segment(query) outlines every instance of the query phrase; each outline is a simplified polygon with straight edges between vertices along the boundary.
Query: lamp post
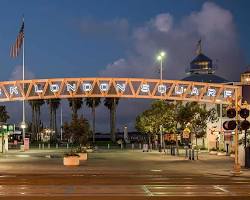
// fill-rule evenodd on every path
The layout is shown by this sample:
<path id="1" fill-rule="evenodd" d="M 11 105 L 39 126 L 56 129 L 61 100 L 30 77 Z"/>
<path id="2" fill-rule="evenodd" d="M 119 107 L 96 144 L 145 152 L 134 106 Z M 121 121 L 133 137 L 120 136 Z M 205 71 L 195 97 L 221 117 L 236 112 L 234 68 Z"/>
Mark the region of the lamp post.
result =
<path id="1" fill-rule="evenodd" d="M 163 68 L 162 70 L 163 66 L 163 59 L 165 58 L 166 54 L 163 50 L 162 53 L 161 51 L 157 57 L 157 59 L 160 63 L 160 80 L 162 80 L 162 74 Z"/>
<path id="2" fill-rule="evenodd" d="M 25 121 L 23 121 L 20 123 L 20 127 L 23 131 L 23 141 L 24 143 L 25 134 L 25 130 L 27 127 L 27 125 Z"/>

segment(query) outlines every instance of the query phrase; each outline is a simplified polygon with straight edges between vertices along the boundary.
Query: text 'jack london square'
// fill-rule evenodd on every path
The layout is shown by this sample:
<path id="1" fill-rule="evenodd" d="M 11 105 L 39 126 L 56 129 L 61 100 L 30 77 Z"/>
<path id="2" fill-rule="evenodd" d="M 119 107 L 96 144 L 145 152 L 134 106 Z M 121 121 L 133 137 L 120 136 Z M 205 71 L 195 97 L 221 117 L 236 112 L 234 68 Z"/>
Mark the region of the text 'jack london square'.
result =
<path id="1" fill-rule="evenodd" d="M 236 86 L 221 84 L 205 83 L 184 81 L 170 80 L 147 79 L 133 78 L 59 78 L 57 79 L 23 80 L 0 82 L 0 101 L 26 100 L 37 99 L 63 98 L 86 97 L 108 97 L 131 98 L 145 98 L 158 99 L 181 100 L 187 100 L 216 103 L 226 103 L 229 97 L 233 98 L 238 87 Z"/>

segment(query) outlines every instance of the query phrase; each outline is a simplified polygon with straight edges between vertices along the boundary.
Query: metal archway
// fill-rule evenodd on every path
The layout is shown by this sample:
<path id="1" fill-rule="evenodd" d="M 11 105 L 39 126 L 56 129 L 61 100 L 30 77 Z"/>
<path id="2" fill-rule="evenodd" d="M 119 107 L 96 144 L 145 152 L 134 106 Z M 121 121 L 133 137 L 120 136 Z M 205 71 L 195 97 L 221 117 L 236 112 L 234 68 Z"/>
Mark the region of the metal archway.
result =
<path id="1" fill-rule="evenodd" d="M 54 98 L 66 98 L 89 97 L 107 97 L 130 98 L 162 99 L 173 100 L 195 101 L 199 102 L 210 103 L 227 104 L 229 103 L 228 99 L 235 99 L 235 97 L 241 95 L 241 88 L 238 86 L 227 85 L 223 84 L 207 83 L 185 81 L 173 80 L 146 79 L 138 78 L 106 78 L 99 77 L 95 78 L 67 78 L 45 79 L 21 80 L 0 82 L 0 102 L 24 100 L 49 99 Z"/>

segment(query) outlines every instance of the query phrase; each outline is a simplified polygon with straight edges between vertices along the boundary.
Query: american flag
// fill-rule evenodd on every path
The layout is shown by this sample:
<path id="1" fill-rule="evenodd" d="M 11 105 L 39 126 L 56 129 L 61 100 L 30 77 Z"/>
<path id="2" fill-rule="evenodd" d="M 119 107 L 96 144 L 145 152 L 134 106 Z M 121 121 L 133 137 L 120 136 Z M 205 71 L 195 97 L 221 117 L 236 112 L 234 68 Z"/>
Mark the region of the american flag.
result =
<path id="1" fill-rule="evenodd" d="M 16 58 L 18 56 L 22 46 L 24 38 L 24 21 L 23 21 L 18 35 L 14 44 L 11 46 L 10 55 L 11 58 Z"/>

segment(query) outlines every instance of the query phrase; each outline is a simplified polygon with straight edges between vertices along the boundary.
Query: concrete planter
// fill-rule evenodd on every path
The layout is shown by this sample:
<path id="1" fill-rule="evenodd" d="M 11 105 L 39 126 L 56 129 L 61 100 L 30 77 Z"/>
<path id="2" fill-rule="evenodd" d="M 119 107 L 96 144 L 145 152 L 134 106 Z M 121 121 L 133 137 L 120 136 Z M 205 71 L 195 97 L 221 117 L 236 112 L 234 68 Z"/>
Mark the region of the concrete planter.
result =
<path id="1" fill-rule="evenodd" d="M 79 157 L 80 162 L 81 161 L 84 161 L 88 159 L 88 154 L 86 153 L 78 153 Z"/>
<path id="2" fill-rule="evenodd" d="M 210 151 L 209 154 L 212 155 L 217 155 L 218 152 L 216 151 Z"/>
<path id="3" fill-rule="evenodd" d="M 68 157 L 64 157 L 63 162 L 65 166 L 79 166 L 80 162 L 79 161 L 79 157 L 77 156 L 66 156 Z"/>
<path id="4" fill-rule="evenodd" d="M 86 150 L 88 153 L 92 153 L 93 151 L 93 149 L 88 149 Z"/>
<path id="5" fill-rule="evenodd" d="M 221 156 L 226 156 L 228 154 L 225 152 L 218 152 L 218 154 L 216 155 Z"/>

